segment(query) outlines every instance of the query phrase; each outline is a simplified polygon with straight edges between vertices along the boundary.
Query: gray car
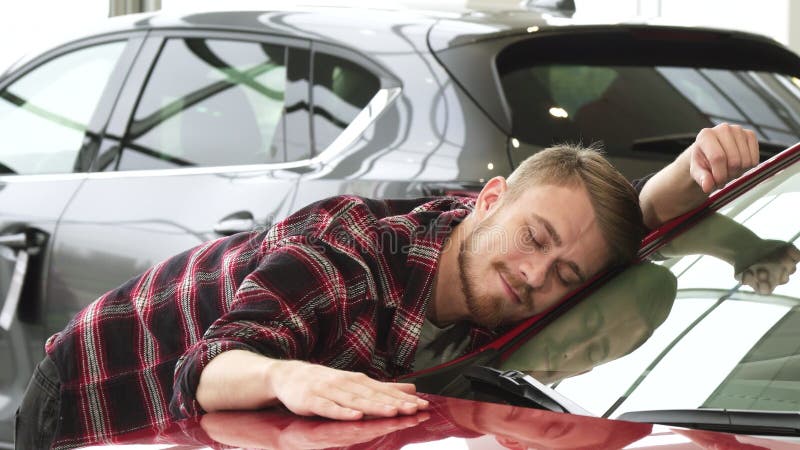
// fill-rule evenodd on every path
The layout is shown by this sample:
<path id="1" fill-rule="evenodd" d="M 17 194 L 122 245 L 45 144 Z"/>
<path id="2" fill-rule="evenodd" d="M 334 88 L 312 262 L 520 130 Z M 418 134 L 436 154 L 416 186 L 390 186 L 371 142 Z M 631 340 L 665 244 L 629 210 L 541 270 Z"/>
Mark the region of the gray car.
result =
<path id="1" fill-rule="evenodd" d="M 148 14 L 116 18 L 101 29 L 19 62 L 0 78 L 0 444 L 11 445 L 13 414 L 35 364 L 42 358 L 44 341 L 87 303 L 162 259 L 207 240 L 271 224 L 312 201 L 342 193 L 379 197 L 412 197 L 474 193 L 490 177 L 507 174 L 525 157 L 556 142 L 603 143 L 612 161 L 631 179 L 659 169 L 689 144 L 699 129 L 722 122 L 737 123 L 757 131 L 764 157 L 799 140 L 800 132 L 800 58 L 767 38 L 738 32 L 636 25 L 577 25 L 567 18 L 537 11 L 466 11 L 461 14 L 341 8 L 300 8 L 286 11 L 210 12 L 184 15 Z"/>

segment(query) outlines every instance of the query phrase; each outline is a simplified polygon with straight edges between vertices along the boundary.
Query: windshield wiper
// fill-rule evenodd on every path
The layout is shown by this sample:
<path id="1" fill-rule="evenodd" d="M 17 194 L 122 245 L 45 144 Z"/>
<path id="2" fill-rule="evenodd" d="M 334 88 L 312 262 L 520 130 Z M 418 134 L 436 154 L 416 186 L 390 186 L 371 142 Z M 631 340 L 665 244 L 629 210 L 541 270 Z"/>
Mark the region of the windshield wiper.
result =
<path id="1" fill-rule="evenodd" d="M 529 375 L 516 370 L 502 371 L 487 366 L 472 366 L 465 371 L 463 375 L 472 383 L 473 387 L 479 389 L 488 387 L 491 389 L 498 390 L 505 394 L 509 394 L 517 399 L 523 399 L 529 406 L 551 411 L 569 413 L 579 415 L 594 416 L 594 415 L 559 393 L 545 385 Z"/>
<path id="2" fill-rule="evenodd" d="M 693 143 L 696 138 L 696 134 L 680 133 L 675 133 L 637 139 L 633 140 L 631 146 L 631 150 L 635 151 L 676 155 L 680 153 Z M 776 142 L 759 140 L 759 148 L 762 160 L 766 159 L 792 146 Z"/>
<path id="3" fill-rule="evenodd" d="M 800 436 L 800 413 L 789 412 L 742 410 L 720 409 L 678 409 L 670 410 L 632 411 L 619 415 L 615 419 L 637 422 L 642 422 L 714 431 L 751 434 L 786 436 Z"/>

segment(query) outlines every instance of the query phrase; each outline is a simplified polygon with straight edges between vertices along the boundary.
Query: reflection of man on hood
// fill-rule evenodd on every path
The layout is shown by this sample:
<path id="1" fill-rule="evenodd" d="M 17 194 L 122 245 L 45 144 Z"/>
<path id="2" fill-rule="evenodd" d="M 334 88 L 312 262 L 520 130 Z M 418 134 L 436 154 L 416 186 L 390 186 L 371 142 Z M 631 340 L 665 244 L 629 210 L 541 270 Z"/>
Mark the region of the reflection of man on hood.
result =
<path id="1" fill-rule="evenodd" d="M 652 428 L 651 424 L 616 421 L 610 421 L 604 419 L 489 403 L 477 403 L 451 398 L 447 398 L 447 409 L 453 421 L 461 427 L 483 434 L 495 436 L 496 441 L 508 449 L 577 450 L 618 450 L 650 434 Z"/>
<path id="2" fill-rule="evenodd" d="M 187 436 L 195 439 L 191 442 L 217 448 L 328 448 L 333 447 L 351 450 L 364 450 L 378 448 L 400 448 L 410 444 L 429 442 L 436 448 L 436 441 L 454 437 L 466 439 L 481 438 L 485 435 L 493 435 L 500 445 L 512 449 L 530 448 L 553 450 L 617 450 L 648 435 L 653 427 L 649 424 L 616 421 L 496 404 L 474 402 L 455 398 L 431 397 L 432 410 L 413 416 L 346 422 L 296 416 L 285 411 L 275 410 L 252 412 L 223 412 L 206 414 L 198 422 L 184 421 L 183 433 L 177 431 L 171 436 L 165 436 L 162 430 L 159 434 L 159 442 L 173 442 L 187 444 Z M 137 442 L 154 442 L 143 437 Z"/>
<path id="3" fill-rule="evenodd" d="M 677 280 L 667 268 L 651 263 L 642 263 L 620 274 L 549 324 L 511 355 L 502 365 L 502 369 L 514 369 L 527 372 L 546 385 L 589 370 L 596 366 L 616 359 L 633 351 L 651 336 L 654 330 L 666 319 L 676 295 Z"/>

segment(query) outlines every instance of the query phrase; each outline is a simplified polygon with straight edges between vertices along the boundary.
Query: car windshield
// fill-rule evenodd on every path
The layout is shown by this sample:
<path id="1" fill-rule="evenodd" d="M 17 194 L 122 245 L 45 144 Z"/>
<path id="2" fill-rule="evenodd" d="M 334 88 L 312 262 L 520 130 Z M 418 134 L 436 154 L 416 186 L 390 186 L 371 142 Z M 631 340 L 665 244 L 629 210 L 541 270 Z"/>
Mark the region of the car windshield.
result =
<path id="1" fill-rule="evenodd" d="M 510 153 L 515 165 L 534 152 L 558 142 L 601 142 L 613 163 L 629 177 L 638 177 L 658 169 L 690 144 L 699 130 L 724 122 L 741 125 L 755 131 L 761 144 L 762 157 L 770 156 L 800 140 L 800 79 L 763 70 L 735 70 L 720 68 L 686 67 L 671 65 L 615 65 L 562 63 L 552 64 L 538 64 L 525 67 L 516 67 L 503 73 L 501 80 L 512 119 L 512 133 L 515 138 Z"/>
<path id="2" fill-rule="evenodd" d="M 800 255 L 794 246 L 800 233 L 800 216 L 792 212 L 800 200 L 800 166 L 794 165 L 760 184 L 726 206 L 699 221 L 657 249 L 651 261 L 631 267 L 553 321 L 494 366 L 526 372 L 598 416 L 615 417 L 628 411 L 707 408 L 800 412 L 800 277 L 792 274 Z"/>

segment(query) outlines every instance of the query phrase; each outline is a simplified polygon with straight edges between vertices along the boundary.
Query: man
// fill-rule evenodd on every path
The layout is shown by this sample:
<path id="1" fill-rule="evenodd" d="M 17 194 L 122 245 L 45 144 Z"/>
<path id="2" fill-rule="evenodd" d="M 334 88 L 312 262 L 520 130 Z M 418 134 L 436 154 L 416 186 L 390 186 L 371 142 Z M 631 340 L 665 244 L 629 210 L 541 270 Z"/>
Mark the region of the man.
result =
<path id="1" fill-rule="evenodd" d="M 735 126 L 721 125 L 701 131 L 693 145 L 645 184 L 638 198 L 630 184 L 595 152 L 561 147 L 538 154 L 508 177 L 490 179 L 476 200 L 445 198 L 424 201 L 378 201 L 345 196 L 321 201 L 301 210 L 268 231 L 245 233 L 205 244 L 159 264 L 88 306 L 46 344 L 47 356 L 37 368 L 18 412 L 16 431 L 18 448 L 67 447 L 109 438 L 137 428 L 162 425 L 173 418 L 226 409 L 256 409 L 280 403 L 295 413 L 347 420 L 415 413 L 428 403 L 415 395 L 414 385 L 382 382 L 481 346 L 491 338 L 493 329 L 549 309 L 567 292 L 610 265 L 626 263 L 634 256 L 645 225 L 653 227 L 700 204 L 708 193 L 757 163 L 758 151 L 754 134 Z"/>

